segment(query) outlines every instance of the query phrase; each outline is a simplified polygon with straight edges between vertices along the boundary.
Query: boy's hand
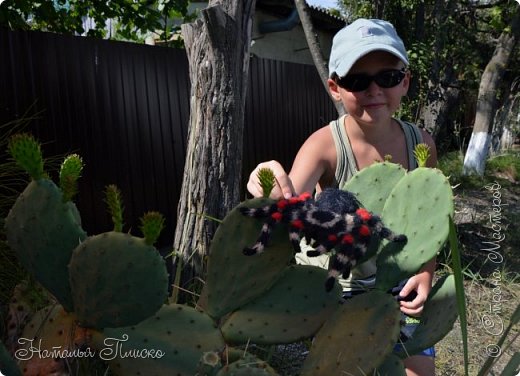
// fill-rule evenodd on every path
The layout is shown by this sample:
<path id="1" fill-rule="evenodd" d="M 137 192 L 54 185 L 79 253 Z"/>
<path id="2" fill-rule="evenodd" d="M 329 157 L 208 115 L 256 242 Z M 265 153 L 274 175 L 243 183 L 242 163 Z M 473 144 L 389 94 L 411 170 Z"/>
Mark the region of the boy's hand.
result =
<path id="1" fill-rule="evenodd" d="M 274 199 L 289 198 L 293 196 L 295 192 L 291 181 L 288 175 L 279 162 L 272 160 L 272 161 L 261 163 L 254 169 L 250 175 L 247 185 L 248 191 L 255 197 L 262 197 L 263 193 L 258 177 L 258 171 L 263 168 L 270 168 L 274 173 L 276 181 L 276 184 L 271 193 L 270 197 Z"/>
<path id="2" fill-rule="evenodd" d="M 408 301 L 400 300 L 400 308 L 402 312 L 409 316 L 413 316 L 417 317 L 421 315 L 426 301 L 431 288 L 431 278 L 429 274 L 425 272 L 422 272 L 410 278 L 400 292 L 399 297 L 403 298 L 415 291 L 417 295 L 412 301 Z"/>

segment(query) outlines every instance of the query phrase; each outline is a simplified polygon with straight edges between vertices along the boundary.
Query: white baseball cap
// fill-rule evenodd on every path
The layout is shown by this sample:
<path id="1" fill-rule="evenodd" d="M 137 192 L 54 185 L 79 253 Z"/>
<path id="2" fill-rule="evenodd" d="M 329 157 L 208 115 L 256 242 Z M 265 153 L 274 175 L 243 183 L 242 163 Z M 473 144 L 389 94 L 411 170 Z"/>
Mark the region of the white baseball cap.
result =
<path id="1" fill-rule="evenodd" d="M 329 77 L 336 73 L 338 77 L 342 77 L 346 75 L 357 60 L 371 52 L 380 50 L 388 52 L 396 56 L 407 65 L 409 64 L 405 47 L 392 24 L 386 21 L 377 19 L 362 19 L 357 20 L 343 28 L 334 36 L 329 61 Z"/>

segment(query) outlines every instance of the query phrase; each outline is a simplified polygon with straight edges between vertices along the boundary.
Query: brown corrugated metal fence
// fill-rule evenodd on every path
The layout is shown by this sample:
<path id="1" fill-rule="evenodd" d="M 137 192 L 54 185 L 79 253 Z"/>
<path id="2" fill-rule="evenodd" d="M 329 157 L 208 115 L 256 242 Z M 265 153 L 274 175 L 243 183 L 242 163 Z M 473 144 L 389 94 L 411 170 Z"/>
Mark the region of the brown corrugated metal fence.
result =
<path id="1" fill-rule="evenodd" d="M 138 217 L 148 210 L 160 210 L 167 218 L 167 228 L 160 240 L 161 245 L 171 244 L 184 163 L 189 112 L 189 91 L 188 64 L 184 50 L 37 32 L 11 31 L 0 28 L 0 125 L 22 116 L 32 104 L 31 113 L 40 113 L 38 120 L 32 122 L 30 129 L 44 144 L 45 156 L 77 152 L 84 158 L 86 166 L 77 201 L 86 230 L 90 233 L 110 230 L 110 219 L 106 213 L 102 191 L 107 184 L 117 184 L 124 194 L 126 228 L 137 234 Z M 259 161 L 278 159 L 289 169 L 298 148 L 309 134 L 335 117 L 335 110 L 324 90 L 314 67 L 252 57 L 250 68 L 250 79 L 246 108 L 243 170 L 244 178 Z"/>

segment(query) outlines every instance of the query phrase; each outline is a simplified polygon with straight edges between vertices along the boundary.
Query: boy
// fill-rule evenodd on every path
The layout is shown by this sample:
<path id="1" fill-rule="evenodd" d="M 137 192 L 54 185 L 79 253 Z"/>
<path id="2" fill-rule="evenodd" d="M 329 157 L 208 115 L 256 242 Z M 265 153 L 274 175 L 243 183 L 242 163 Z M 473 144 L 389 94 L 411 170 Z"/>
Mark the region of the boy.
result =
<path id="1" fill-rule="evenodd" d="M 359 19 L 338 32 L 334 38 L 330 57 L 328 86 L 334 100 L 341 101 L 348 115 L 344 116 L 313 133 L 301 147 L 288 175 L 277 161 L 263 162 L 251 173 L 247 188 L 254 197 L 261 196 L 262 192 L 257 176 L 258 169 L 268 167 L 274 171 L 278 184 L 271 194 L 272 198 L 288 197 L 305 192 L 319 192 L 326 187 L 341 187 L 356 172 L 387 156 L 392 155 L 392 162 L 397 163 L 410 170 L 417 166 L 412 152 L 416 144 L 422 142 L 431 146 L 431 156 L 427 164 L 430 168 L 436 165 L 436 147 L 430 135 L 414 126 L 391 117 L 400 106 L 401 99 L 408 91 L 411 75 L 407 70 L 408 60 L 404 45 L 391 24 L 382 20 Z M 436 260 L 431 260 L 421 271 L 406 282 L 399 295 L 403 297 L 415 291 L 418 295 L 410 302 L 400 301 L 401 312 L 409 316 L 420 316 L 431 286 Z M 339 281 L 348 294 L 371 287 L 375 280 L 375 262 L 371 259 L 356 270 L 349 280 Z M 433 348 L 423 354 L 406 358 L 405 363 L 407 375 L 429 376 L 435 373 Z M 297 256 L 299 263 L 317 263 L 302 253 Z"/>

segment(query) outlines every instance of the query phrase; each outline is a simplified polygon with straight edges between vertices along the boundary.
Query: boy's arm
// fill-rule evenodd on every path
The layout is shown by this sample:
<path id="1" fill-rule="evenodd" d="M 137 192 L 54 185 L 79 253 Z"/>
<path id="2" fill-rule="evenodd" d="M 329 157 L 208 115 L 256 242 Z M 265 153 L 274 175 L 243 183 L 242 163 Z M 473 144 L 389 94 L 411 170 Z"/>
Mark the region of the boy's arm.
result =
<path id="1" fill-rule="evenodd" d="M 436 257 L 427 263 L 419 272 L 408 280 L 399 295 L 404 298 L 413 291 L 417 292 L 417 297 L 412 301 L 408 302 L 404 301 L 400 301 L 400 308 L 402 312 L 410 316 L 420 316 L 427 298 L 432 286 L 433 277 L 436 266 Z"/>

